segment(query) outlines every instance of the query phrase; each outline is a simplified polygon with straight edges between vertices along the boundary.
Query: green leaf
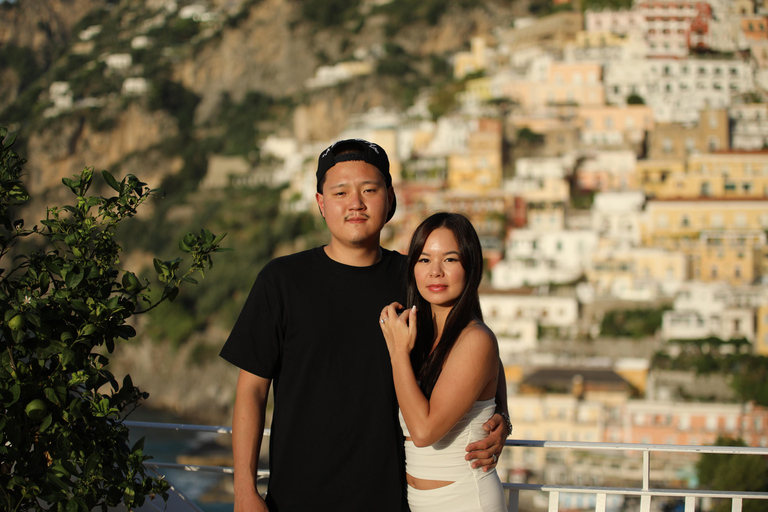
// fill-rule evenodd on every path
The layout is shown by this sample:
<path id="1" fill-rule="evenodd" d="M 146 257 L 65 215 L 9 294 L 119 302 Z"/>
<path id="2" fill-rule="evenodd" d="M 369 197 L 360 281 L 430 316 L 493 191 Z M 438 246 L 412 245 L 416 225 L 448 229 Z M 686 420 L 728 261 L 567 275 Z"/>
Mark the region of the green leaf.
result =
<path id="1" fill-rule="evenodd" d="M 48 414 L 42 421 L 38 431 L 42 432 L 46 431 L 52 423 L 53 418 L 52 414 Z"/>
<path id="2" fill-rule="evenodd" d="M 44 388 L 44 393 L 47 399 L 51 402 L 55 404 L 59 404 L 60 402 L 59 398 L 56 392 L 53 388 L 49 387 Z"/>
<path id="3" fill-rule="evenodd" d="M 68 288 L 76 288 L 80 284 L 83 279 L 84 275 L 83 270 L 79 265 L 74 265 L 67 273 L 65 277 L 65 283 Z"/>
<path id="4" fill-rule="evenodd" d="M 81 335 L 85 336 L 89 336 L 93 334 L 99 330 L 98 326 L 94 324 L 87 324 L 80 332 Z"/>
<path id="5" fill-rule="evenodd" d="M 145 443 L 145 437 L 142 436 L 132 447 L 130 451 L 132 454 L 135 453 L 142 453 L 144 449 Z"/>
<path id="6" fill-rule="evenodd" d="M 62 268 L 58 261 L 50 258 L 45 260 L 44 264 L 48 271 L 55 275 L 61 275 Z"/>
<path id="7" fill-rule="evenodd" d="M 75 352 L 69 348 L 64 348 L 60 354 L 60 358 L 62 366 L 66 367 L 70 365 L 76 356 Z"/>
<path id="8" fill-rule="evenodd" d="M 79 505 L 75 499 L 70 499 L 66 504 L 66 509 L 65 507 L 66 512 L 78 512 L 79 508 Z"/>
<path id="9" fill-rule="evenodd" d="M 113 189 L 118 192 L 120 192 L 120 185 L 112 175 L 106 170 L 102 170 L 102 176 L 106 183 Z"/>
<path id="10" fill-rule="evenodd" d="M 190 252 L 196 243 L 197 239 L 193 233 L 187 233 L 181 240 L 179 243 L 179 248 L 184 252 Z"/>
<path id="11" fill-rule="evenodd" d="M 78 194 L 78 189 L 80 184 L 80 180 L 75 180 L 68 178 L 62 178 L 62 183 L 70 189 L 74 194 Z"/>

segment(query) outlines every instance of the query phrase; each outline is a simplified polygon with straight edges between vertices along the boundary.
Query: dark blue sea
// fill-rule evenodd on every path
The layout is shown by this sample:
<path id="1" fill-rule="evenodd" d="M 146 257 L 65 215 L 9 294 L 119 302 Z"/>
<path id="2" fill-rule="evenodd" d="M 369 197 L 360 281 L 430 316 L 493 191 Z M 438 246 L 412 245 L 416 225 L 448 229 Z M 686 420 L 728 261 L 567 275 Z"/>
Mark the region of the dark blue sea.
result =
<path id="1" fill-rule="evenodd" d="M 193 472 L 163 469 L 159 471 L 173 485 L 205 512 L 231 512 L 234 508 L 230 497 L 222 497 L 215 491 L 221 487 L 231 489 L 232 476 L 206 472 Z M 219 434 L 207 433 L 185 432 L 139 428 L 133 427 L 131 431 L 131 443 L 138 441 L 141 437 L 145 438 L 144 452 L 154 458 L 147 462 L 175 462 L 178 455 L 215 438 Z M 190 424 L 189 422 L 169 413 L 139 408 L 128 416 L 127 420 L 135 421 Z"/>

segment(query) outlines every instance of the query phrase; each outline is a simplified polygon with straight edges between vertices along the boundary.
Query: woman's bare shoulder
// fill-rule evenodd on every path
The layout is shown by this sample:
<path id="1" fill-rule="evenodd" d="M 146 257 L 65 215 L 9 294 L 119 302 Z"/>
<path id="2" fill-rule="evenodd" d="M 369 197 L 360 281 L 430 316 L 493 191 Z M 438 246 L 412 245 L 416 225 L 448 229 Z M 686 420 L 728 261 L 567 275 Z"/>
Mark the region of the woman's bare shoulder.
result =
<path id="1" fill-rule="evenodd" d="M 497 340 L 492 330 L 485 324 L 479 321 L 473 321 L 462 331 L 457 342 L 462 344 L 466 343 L 473 346 L 480 346 L 484 345 L 497 349 Z"/>

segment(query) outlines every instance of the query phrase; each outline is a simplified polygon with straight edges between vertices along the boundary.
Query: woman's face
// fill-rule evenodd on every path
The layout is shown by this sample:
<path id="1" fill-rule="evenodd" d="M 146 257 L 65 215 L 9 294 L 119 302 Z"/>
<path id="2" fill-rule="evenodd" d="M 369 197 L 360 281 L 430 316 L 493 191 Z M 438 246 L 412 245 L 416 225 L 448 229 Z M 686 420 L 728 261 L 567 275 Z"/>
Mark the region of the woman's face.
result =
<path id="1" fill-rule="evenodd" d="M 458 244 L 452 232 L 446 228 L 437 228 L 429 235 L 424 246 L 421 254 L 414 267 L 414 276 L 418 291 L 423 298 L 435 307 L 451 308 L 463 292 L 466 282 L 466 274 L 460 259 L 460 253 Z"/>

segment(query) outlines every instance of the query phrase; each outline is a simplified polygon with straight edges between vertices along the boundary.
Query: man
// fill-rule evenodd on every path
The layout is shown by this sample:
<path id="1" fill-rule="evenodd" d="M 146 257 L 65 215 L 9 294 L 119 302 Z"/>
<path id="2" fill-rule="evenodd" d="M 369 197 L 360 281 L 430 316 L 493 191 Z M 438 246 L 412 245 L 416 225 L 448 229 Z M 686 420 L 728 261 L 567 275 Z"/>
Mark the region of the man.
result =
<path id="1" fill-rule="evenodd" d="M 405 256 L 379 247 L 381 230 L 394 213 L 396 204 L 387 155 L 379 145 L 358 139 L 336 142 L 318 157 L 316 202 L 332 236 L 328 245 L 270 261 L 259 274 L 237 322 L 220 355 L 240 368 L 233 420 L 233 448 L 235 472 L 235 512 L 265 511 L 284 512 L 313 510 L 407 512 L 402 433 L 398 424 L 397 408 L 388 353 L 378 325 L 379 311 L 387 304 L 405 299 Z M 266 503 L 258 495 L 255 484 L 268 392 L 274 380 L 274 407 L 270 441 L 270 477 Z M 510 427 L 497 414 L 488 423 L 489 437 L 469 447 L 468 460 L 493 467 Z"/>

